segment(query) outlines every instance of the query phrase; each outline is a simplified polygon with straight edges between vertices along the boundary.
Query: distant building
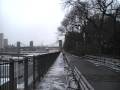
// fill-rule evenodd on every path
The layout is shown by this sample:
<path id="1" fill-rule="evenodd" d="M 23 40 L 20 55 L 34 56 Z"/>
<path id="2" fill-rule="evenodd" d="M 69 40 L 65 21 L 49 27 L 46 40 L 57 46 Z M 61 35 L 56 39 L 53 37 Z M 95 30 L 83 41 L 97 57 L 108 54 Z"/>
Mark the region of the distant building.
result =
<path id="1" fill-rule="evenodd" d="M 21 46 L 19 40 L 17 43 L 17 51 L 18 55 L 20 52 L 20 48 Z"/>
<path id="2" fill-rule="evenodd" d="M 30 41 L 30 47 L 33 47 L 33 41 Z"/>
<path id="3" fill-rule="evenodd" d="M 4 39 L 4 46 L 5 48 L 8 47 L 8 39 Z"/>
<path id="4" fill-rule="evenodd" d="M 0 33 L 0 49 L 4 48 L 4 40 L 3 37 L 4 39 L 4 34 L 2 33 Z"/>
<path id="5" fill-rule="evenodd" d="M 19 40 L 17 43 L 17 48 L 21 48 L 19 47 L 21 46 Z"/>
<path id="6" fill-rule="evenodd" d="M 62 49 L 62 40 L 59 40 L 59 47 L 61 51 Z"/>

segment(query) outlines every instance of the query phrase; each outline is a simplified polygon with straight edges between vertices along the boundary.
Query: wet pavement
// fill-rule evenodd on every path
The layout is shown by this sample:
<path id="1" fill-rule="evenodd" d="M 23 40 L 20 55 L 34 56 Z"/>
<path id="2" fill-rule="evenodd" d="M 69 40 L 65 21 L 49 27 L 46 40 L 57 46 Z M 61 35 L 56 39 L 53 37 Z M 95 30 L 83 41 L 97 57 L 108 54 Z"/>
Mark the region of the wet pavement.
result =
<path id="1" fill-rule="evenodd" d="M 75 56 L 70 54 L 66 54 L 68 61 L 71 66 L 76 66 L 77 68 L 83 75 L 87 80 L 89 83 L 90 84 L 92 85 L 95 90 L 120 90 L 120 72 L 116 72 L 116 71 L 109 68 L 105 66 L 101 65 L 98 66 L 97 64 L 97 66 L 93 63 L 89 62 L 87 59 L 78 57 Z"/>
<path id="2" fill-rule="evenodd" d="M 66 90 L 66 82 L 67 84 L 66 79 L 66 74 L 64 68 L 64 63 L 62 54 L 60 54 L 56 61 L 54 63 L 45 76 L 39 84 L 37 88 L 35 89 L 38 90 Z"/>

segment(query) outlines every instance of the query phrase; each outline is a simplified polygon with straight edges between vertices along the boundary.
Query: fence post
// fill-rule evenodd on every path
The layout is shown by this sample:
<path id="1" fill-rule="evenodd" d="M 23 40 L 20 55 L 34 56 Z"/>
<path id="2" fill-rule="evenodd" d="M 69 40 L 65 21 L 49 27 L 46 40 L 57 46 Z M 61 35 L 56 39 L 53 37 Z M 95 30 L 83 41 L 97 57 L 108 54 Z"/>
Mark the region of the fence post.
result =
<path id="1" fill-rule="evenodd" d="M 9 73 L 10 82 L 9 85 L 10 90 L 15 90 L 15 85 L 14 72 L 14 62 L 11 58 L 10 60 Z"/>
<path id="2" fill-rule="evenodd" d="M 33 56 L 33 90 L 35 89 L 36 78 L 36 74 L 35 67 L 36 69 L 35 65 L 36 67 L 35 63 L 35 59 L 36 61 L 35 56 Z"/>
<path id="3" fill-rule="evenodd" d="M 24 60 L 24 90 L 28 90 L 28 59 L 27 56 Z"/>
<path id="4" fill-rule="evenodd" d="M 2 80 L 1 82 L 2 77 L 1 72 L 1 62 L 0 63 L 0 85 L 1 85 L 1 84 Z M 0 90 L 1 90 L 1 86 L 0 87 Z M 1 59 L 0 60 L 1 61 Z"/>

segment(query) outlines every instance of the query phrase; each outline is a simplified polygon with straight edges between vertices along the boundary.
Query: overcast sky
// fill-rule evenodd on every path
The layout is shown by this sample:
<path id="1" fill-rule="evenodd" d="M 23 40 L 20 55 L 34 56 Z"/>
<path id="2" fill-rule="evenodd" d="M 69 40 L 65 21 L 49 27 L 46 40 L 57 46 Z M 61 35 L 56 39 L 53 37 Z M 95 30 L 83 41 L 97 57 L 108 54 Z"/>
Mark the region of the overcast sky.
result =
<path id="1" fill-rule="evenodd" d="M 42 44 L 40 43 L 47 44 L 51 44 L 56 41 L 57 36 L 56 31 L 57 33 L 57 27 L 61 26 L 60 25 L 60 23 L 64 17 L 64 11 L 62 8 L 61 0 L 0 0 L 0 32 L 4 33 L 5 37 L 9 39 L 9 42 L 15 44 L 16 41 L 20 41 L 26 44 L 29 43 L 30 40 L 32 40 L 38 45 Z"/>

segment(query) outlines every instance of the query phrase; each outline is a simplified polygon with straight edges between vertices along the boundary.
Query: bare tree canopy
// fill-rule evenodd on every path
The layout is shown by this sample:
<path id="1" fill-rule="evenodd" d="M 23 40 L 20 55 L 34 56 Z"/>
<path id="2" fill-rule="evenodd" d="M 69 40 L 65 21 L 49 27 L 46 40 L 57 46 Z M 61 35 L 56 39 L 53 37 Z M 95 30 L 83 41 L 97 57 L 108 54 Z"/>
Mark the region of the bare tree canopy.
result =
<path id="1" fill-rule="evenodd" d="M 98 53 L 107 52 L 104 50 L 112 50 L 110 49 L 111 47 L 113 51 L 111 52 L 120 52 L 120 51 L 117 51 L 119 47 L 119 49 L 120 49 L 118 41 L 120 42 L 118 33 L 120 33 L 119 29 L 120 29 L 119 24 L 120 26 L 120 4 L 118 0 L 64 0 L 64 3 L 65 7 L 70 9 L 69 13 L 68 11 L 65 17 L 61 23 L 61 26 L 59 27 L 63 27 L 58 29 L 58 30 L 65 33 L 65 47 L 70 49 L 70 47 L 74 49 L 79 47 L 81 50 L 82 51 L 84 52 L 83 47 L 85 45 L 87 51 L 85 52 L 100 52 Z M 72 47 L 72 45 L 71 43 L 74 43 Z M 69 45 L 70 43 L 71 45 Z M 116 44 L 116 48 L 115 46 Z M 80 39 L 77 39 L 78 38 Z"/>

